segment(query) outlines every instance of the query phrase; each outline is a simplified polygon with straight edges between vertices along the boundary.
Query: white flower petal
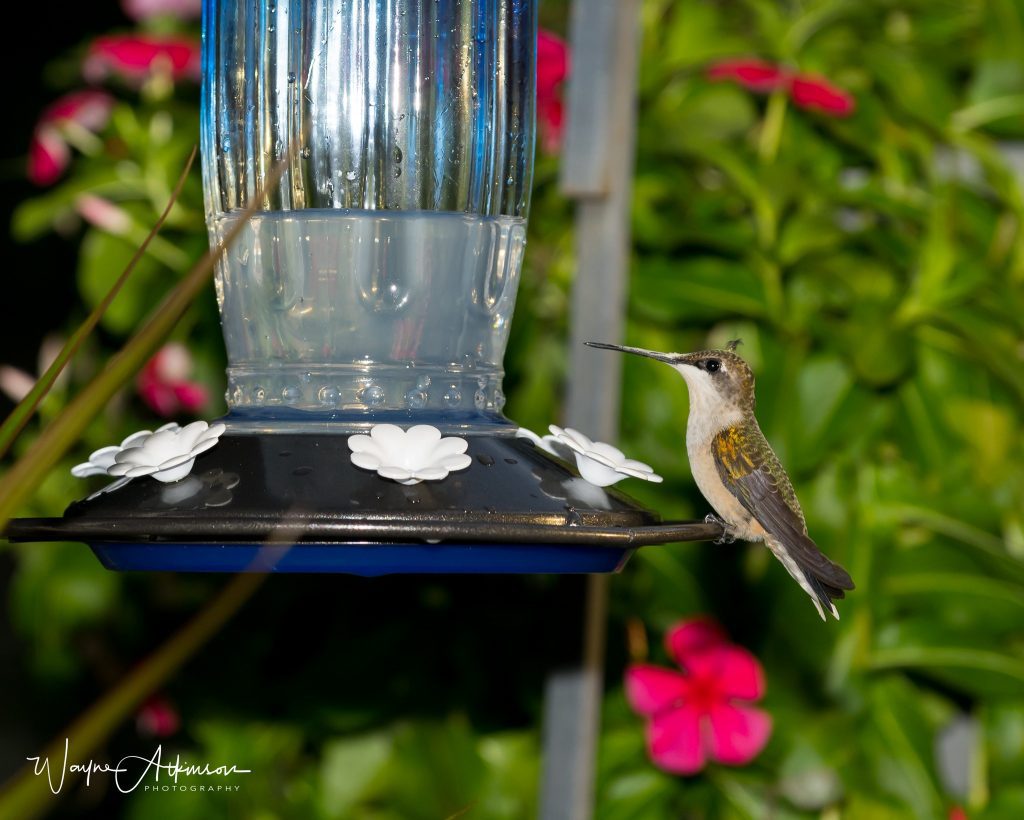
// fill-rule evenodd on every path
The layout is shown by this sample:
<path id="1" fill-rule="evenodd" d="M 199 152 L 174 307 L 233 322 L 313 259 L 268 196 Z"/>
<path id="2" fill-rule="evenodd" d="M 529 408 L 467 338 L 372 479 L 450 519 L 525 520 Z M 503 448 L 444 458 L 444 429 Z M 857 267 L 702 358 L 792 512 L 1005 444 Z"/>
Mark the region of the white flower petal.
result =
<path id="1" fill-rule="evenodd" d="M 584 455 L 577 454 L 576 458 L 577 466 L 581 476 L 592 484 L 601 487 L 609 486 L 623 479 L 625 475 Z"/>
<path id="2" fill-rule="evenodd" d="M 552 435 L 539 436 L 535 433 L 525 428 L 518 428 L 515 435 L 519 438 L 525 438 L 531 441 L 540 449 L 550 454 L 563 459 L 572 458 L 565 451 L 566 447 L 556 436 Z"/>
<path id="3" fill-rule="evenodd" d="M 460 454 L 465 453 L 468 448 L 468 442 L 464 439 L 456 437 L 447 437 L 437 442 L 433 447 L 430 453 L 431 460 L 438 460 L 454 454 Z"/>
<path id="4" fill-rule="evenodd" d="M 472 462 L 472 458 L 468 455 L 464 454 L 452 454 L 443 457 L 435 461 L 434 464 L 445 469 L 447 471 L 456 471 L 464 469 L 470 466 Z"/>
<path id="5" fill-rule="evenodd" d="M 129 468 L 122 474 L 132 478 L 150 475 L 156 471 L 157 467 L 153 465 L 140 465 Z M 118 473 L 114 475 L 119 475 L 122 473 Z"/>
<path id="6" fill-rule="evenodd" d="M 190 458 L 170 468 L 164 468 L 152 473 L 152 477 L 162 482 L 167 483 L 178 481 L 188 476 L 194 464 L 194 458 Z"/>
<path id="7" fill-rule="evenodd" d="M 371 452 L 378 449 L 377 444 L 369 435 L 356 434 L 348 437 L 347 442 L 350 451 L 354 453 Z"/>
<path id="8" fill-rule="evenodd" d="M 395 442 L 401 439 L 405 432 L 395 424 L 376 424 L 371 428 L 370 437 L 376 441 L 385 444 Z"/>
<path id="9" fill-rule="evenodd" d="M 151 431 L 143 430 L 144 431 L 139 431 L 125 438 L 122 442 L 119 449 L 128 449 L 126 448 L 141 446 L 142 443 L 153 434 Z"/>
<path id="10" fill-rule="evenodd" d="M 183 463 L 195 460 L 194 456 L 189 453 L 186 453 L 169 459 L 156 465 L 156 471 L 162 472 L 173 468 Z"/>
<path id="11" fill-rule="evenodd" d="M 514 435 L 518 438 L 524 438 L 529 440 L 539 447 L 542 447 L 541 441 L 542 443 L 541 437 L 532 431 L 526 428 L 521 427 L 516 430 Z"/>
<path id="12" fill-rule="evenodd" d="M 143 464 L 153 464 L 154 460 L 151 453 L 146 453 L 142 447 L 133 447 L 118 453 L 115 459 L 115 464 L 107 470 L 112 476 L 118 473 L 111 472 L 112 468 L 117 465 L 124 464 L 131 466 L 135 466 Z"/>
<path id="13" fill-rule="evenodd" d="M 198 455 L 212 448 L 219 442 L 217 436 L 212 438 L 202 438 L 194 444 L 190 451 L 193 456 Z"/>
<path id="14" fill-rule="evenodd" d="M 602 442 L 592 442 L 591 447 L 587 449 L 587 454 L 593 457 L 597 457 L 611 465 L 620 464 L 626 461 L 624 453 L 617 448 L 609 444 Z"/>
<path id="15" fill-rule="evenodd" d="M 190 450 L 207 430 L 209 426 L 207 422 L 203 421 L 196 421 L 187 425 L 179 431 L 165 431 L 161 433 L 154 433 L 155 437 L 173 433 L 174 439 L 176 446 L 185 451 Z"/>
<path id="16" fill-rule="evenodd" d="M 430 480 L 441 480 L 447 477 L 450 471 L 442 467 L 430 466 L 416 469 L 411 475 L 419 481 Z"/>
<path id="17" fill-rule="evenodd" d="M 351 454 L 351 462 L 357 466 L 364 469 L 376 471 L 381 467 L 383 463 L 377 454 L 372 452 L 356 452 Z"/>
<path id="18" fill-rule="evenodd" d="M 384 465 L 376 469 L 380 476 L 398 481 L 405 481 L 413 477 L 412 472 L 404 468 L 391 465 Z"/>

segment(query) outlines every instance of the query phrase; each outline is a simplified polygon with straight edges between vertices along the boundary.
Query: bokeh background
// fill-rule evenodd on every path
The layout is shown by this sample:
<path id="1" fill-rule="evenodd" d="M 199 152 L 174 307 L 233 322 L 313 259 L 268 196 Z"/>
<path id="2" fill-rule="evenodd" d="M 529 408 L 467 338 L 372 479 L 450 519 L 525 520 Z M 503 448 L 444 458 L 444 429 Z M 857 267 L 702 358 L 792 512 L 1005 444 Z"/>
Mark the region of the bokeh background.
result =
<path id="1" fill-rule="evenodd" d="M 804 2 L 645 0 L 627 343 L 657 350 L 692 350 L 739 337 L 757 376 L 759 421 L 793 478 L 815 540 L 858 582 L 835 623 L 821 623 L 804 595 L 762 547 L 693 544 L 643 549 L 613 581 L 597 787 L 598 818 L 1018 818 L 1024 816 L 1024 7 L 1022 0 L 808 0 Z M 236 762 L 254 770 L 235 795 L 117 793 L 107 778 L 38 799 L 31 809 L 58 817 L 193 818 L 528 818 L 537 810 L 543 677 L 577 650 L 581 585 L 555 577 L 361 578 L 270 577 L 224 627 L 101 733 L 94 759 L 113 761 L 159 743 L 191 760 Z M 109 2 L 69 6 L 30 50 L 2 54 L 12 86 L 2 144 L 5 294 L 0 301 L 5 414 L 49 338 L 64 338 L 106 291 L 165 203 L 198 134 L 198 88 L 189 66 L 150 50 L 116 51 L 110 43 L 196 43 L 192 3 Z M 186 575 L 109 573 L 79 544 L 0 546 L 0 780 L 14 773 L 104 693 L 118 693 L 130 670 L 208 606 L 227 579 Z M 763 664 L 773 733 L 763 752 L 741 768 L 713 764 L 689 778 L 663 772 L 647 757 L 643 720 L 629 709 L 621 681 L 631 660 L 672 666 L 661 639 L 673 623 L 707 614 Z M 567 368 L 567 308 L 574 270 L 571 204 L 558 191 L 560 84 L 555 76 L 543 114 L 528 249 L 507 364 L 508 416 L 537 431 L 560 419 Z M 92 450 L 138 429 L 223 412 L 223 349 L 211 287 L 136 383 L 128 384 L 19 514 L 56 515 L 84 489 L 67 471 Z M 682 442 L 687 406 L 686 388 L 670 369 L 631 359 L 624 368 L 621 446 L 665 476 L 665 483 L 624 488 L 667 517 L 702 517 L 707 510 L 691 479 Z M 199 173 L 196 168 L 161 238 L 14 450 L 20 452 L 125 340 L 159 295 L 180 279 L 206 247 Z M 110 96 L 99 124 L 44 113 L 60 95 L 90 85 Z M 68 164 L 30 183 L 25 168 L 48 126 L 68 143 Z M 567 4 L 548 0 L 541 10 L 544 29 L 565 35 Z"/>

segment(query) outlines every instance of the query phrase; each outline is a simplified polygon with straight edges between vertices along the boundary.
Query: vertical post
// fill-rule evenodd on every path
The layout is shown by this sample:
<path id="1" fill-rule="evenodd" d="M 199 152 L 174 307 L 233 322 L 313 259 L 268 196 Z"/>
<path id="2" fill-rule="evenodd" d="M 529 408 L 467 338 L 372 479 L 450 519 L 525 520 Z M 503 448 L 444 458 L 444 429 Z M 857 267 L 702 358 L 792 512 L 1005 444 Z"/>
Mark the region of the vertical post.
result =
<path id="1" fill-rule="evenodd" d="M 573 291 L 570 339 L 570 380 L 566 423 L 600 440 L 614 440 L 618 430 L 622 357 L 603 357 L 599 367 L 583 341 L 621 342 L 624 332 L 630 241 L 630 208 L 634 154 L 637 65 L 639 53 L 639 0 L 573 0 L 570 23 L 571 71 L 568 87 L 568 130 L 563 144 L 561 183 L 564 194 L 577 200 L 576 221 L 577 272 Z M 596 753 L 599 733 L 609 578 L 593 574 L 586 579 L 582 650 L 580 663 L 551 672 L 546 683 L 543 749 L 544 757 L 539 816 L 544 820 L 586 820 L 593 815 Z"/>

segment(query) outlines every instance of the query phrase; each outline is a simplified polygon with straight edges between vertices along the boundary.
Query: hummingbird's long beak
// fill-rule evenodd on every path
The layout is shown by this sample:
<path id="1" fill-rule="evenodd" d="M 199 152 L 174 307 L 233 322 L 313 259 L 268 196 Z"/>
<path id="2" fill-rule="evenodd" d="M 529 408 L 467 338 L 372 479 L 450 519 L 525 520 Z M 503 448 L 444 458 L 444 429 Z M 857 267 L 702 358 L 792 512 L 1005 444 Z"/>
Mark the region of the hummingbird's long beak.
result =
<path id="1" fill-rule="evenodd" d="M 619 351 L 633 354 L 672 364 L 680 363 L 678 354 L 669 354 L 633 347 L 596 342 L 585 342 L 586 345 L 595 348 Z"/>

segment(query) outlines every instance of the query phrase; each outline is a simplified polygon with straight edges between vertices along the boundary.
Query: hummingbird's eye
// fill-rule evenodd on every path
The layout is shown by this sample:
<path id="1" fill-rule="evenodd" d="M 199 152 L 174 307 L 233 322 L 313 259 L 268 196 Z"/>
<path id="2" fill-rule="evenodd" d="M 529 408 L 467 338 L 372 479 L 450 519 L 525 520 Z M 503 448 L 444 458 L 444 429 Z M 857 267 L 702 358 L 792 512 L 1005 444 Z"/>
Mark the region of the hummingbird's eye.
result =
<path id="1" fill-rule="evenodd" d="M 707 359 L 704 363 L 705 368 L 707 372 L 712 373 L 718 372 L 721 368 L 721 364 L 720 360 L 716 359 Z"/>

